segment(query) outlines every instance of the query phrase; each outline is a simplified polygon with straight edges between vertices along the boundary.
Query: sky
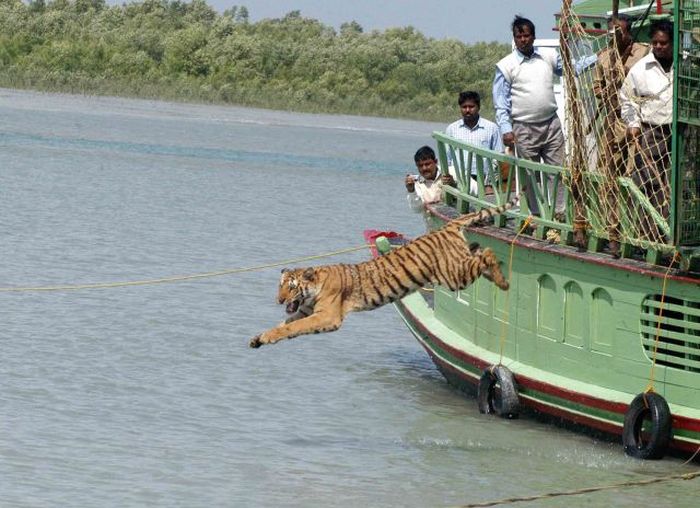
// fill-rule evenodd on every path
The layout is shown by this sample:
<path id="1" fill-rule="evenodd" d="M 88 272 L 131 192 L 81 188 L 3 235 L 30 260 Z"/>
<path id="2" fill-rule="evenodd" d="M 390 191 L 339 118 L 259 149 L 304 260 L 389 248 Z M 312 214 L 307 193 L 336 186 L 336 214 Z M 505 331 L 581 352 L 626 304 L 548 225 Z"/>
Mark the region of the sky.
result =
<path id="1" fill-rule="evenodd" d="M 559 36 L 551 30 L 554 25 L 554 13 L 560 11 L 562 0 L 441 0 L 437 1 L 415 0 L 207 0 L 208 4 L 220 12 L 235 5 L 248 7 L 250 21 L 254 22 L 266 18 L 279 18 L 294 10 L 300 10 L 302 16 L 316 19 L 337 29 L 342 22 L 357 21 L 367 33 L 374 29 L 382 30 L 392 27 L 413 26 L 426 36 L 440 39 L 455 38 L 467 43 L 482 41 L 511 42 L 510 24 L 515 14 L 520 14 L 532 20 L 539 38 L 555 38 Z"/>

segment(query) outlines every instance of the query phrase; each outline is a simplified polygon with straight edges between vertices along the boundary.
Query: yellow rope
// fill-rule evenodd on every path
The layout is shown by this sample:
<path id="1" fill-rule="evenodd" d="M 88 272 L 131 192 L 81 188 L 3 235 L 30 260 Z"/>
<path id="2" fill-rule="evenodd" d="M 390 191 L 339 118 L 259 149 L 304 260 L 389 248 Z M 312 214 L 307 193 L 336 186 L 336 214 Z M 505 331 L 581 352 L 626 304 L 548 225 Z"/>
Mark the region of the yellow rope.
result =
<path id="1" fill-rule="evenodd" d="M 31 287 L 0 287 L 0 292 L 16 292 L 61 291 L 123 287 L 162 284 L 215 277 L 240 273 L 256 271 L 279 266 L 294 264 L 299 262 L 319 259 L 356 251 L 371 247 L 365 244 L 364 245 L 343 249 L 322 254 L 297 258 L 266 264 L 249 267 L 223 270 L 205 273 L 145 280 L 119 282 L 105 283 L 94 283 L 71 285 L 39 286 Z"/>
<path id="2" fill-rule="evenodd" d="M 585 488 L 568 491 L 562 491 L 530 496 L 514 497 L 494 501 L 461 505 L 458 508 L 468 508 L 487 507 L 505 504 L 510 504 L 518 502 L 526 502 L 555 497 L 576 495 L 633 486 L 646 485 L 676 480 L 690 480 L 700 476 L 700 471 L 696 472 L 680 474 L 663 477 L 659 477 L 594 487 Z"/>
<path id="3" fill-rule="evenodd" d="M 506 333 L 507 322 L 509 317 L 509 298 L 510 290 L 506 291 L 505 302 L 505 316 L 501 324 L 501 333 L 499 349 L 500 349 L 499 366 L 502 362 Z M 514 248 L 514 244 L 516 240 L 530 224 L 533 218 L 532 216 L 528 216 L 523 223 L 522 227 L 514 237 L 510 244 L 510 250 L 508 272 L 508 278 L 509 284 L 512 280 L 512 272 Z"/>
<path id="4" fill-rule="evenodd" d="M 655 368 L 657 357 L 657 353 L 660 336 L 663 313 L 668 278 L 673 265 L 680 256 L 680 254 L 676 251 L 673 256 L 671 261 L 667 269 L 663 280 L 659 311 L 657 323 L 656 334 L 652 356 L 652 362 L 649 381 L 644 393 L 654 393 Z M 649 406 L 644 398 L 645 405 Z"/>

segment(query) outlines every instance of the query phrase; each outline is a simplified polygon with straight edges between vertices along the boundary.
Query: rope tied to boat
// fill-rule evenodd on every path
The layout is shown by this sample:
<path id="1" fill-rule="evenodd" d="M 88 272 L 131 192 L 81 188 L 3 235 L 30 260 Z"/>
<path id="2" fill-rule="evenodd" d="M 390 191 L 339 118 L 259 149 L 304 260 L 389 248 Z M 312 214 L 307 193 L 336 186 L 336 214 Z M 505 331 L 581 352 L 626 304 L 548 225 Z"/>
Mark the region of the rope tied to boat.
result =
<path id="1" fill-rule="evenodd" d="M 0 287 L 0 292 L 36 292 L 71 291 L 89 289 L 100 289 L 152 285 L 197 280 L 249 272 L 260 271 L 266 269 L 334 256 L 370 248 L 370 245 L 365 244 L 320 254 L 295 258 L 249 267 L 227 269 L 203 273 L 152 279 L 131 281 L 101 283 L 71 284 L 47 286 L 7 287 Z"/>
<path id="2" fill-rule="evenodd" d="M 509 284 L 512 279 L 512 273 L 514 249 L 515 243 L 517 239 L 530 225 L 534 219 L 532 215 L 529 215 L 523 222 L 521 227 L 510 243 L 509 261 L 508 270 L 508 278 Z M 505 319 L 502 320 L 501 325 L 501 332 L 499 348 L 499 360 L 498 365 L 502 364 L 506 334 L 506 328 L 509 315 L 509 298 L 510 290 L 505 292 Z"/>
<path id="3" fill-rule="evenodd" d="M 679 252 L 675 251 L 663 278 L 662 288 L 657 321 L 656 331 L 653 350 L 652 353 L 652 363 L 650 373 L 649 381 L 645 390 L 644 393 L 654 393 L 655 371 L 658 347 L 660 341 L 661 327 L 663 319 L 663 313 L 668 279 L 673 266 L 678 261 L 680 261 L 681 256 Z M 645 397 L 644 399 L 646 407 L 648 408 L 648 404 Z"/>
<path id="4" fill-rule="evenodd" d="M 700 477 L 700 470 L 695 472 L 683 473 L 661 477 L 657 477 L 594 487 L 589 487 L 567 491 L 561 491 L 529 496 L 512 497 L 493 501 L 465 504 L 455 508 L 475 508 L 488 507 L 507 504 L 511 504 L 519 502 L 530 502 L 555 497 L 570 496 L 635 486 L 641 486 L 677 480 L 691 480 Z"/>

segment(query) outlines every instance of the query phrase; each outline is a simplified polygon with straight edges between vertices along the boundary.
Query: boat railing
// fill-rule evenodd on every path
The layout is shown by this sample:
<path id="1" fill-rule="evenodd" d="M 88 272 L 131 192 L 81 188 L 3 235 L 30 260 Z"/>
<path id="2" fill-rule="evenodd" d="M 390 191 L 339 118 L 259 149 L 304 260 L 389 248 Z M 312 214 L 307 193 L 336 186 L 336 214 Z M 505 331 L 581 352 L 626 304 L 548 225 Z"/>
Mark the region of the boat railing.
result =
<path id="1" fill-rule="evenodd" d="M 468 144 L 436 131 L 432 136 L 437 142 L 438 158 L 442 174 L 452 173 L 456 181 L 457 187 L 445 187 L 445 202 L 461 213 L 504 204 L 513 197 L 515 192 L 522 193 L 520 206 L 504 214 L 517 220 L 513 223 L 500 216 L 496 221 L 496 226 L 521 229 L 527 219 L 533 226 L 532 237 L 574 246 L 574 210 L 569 189 L 566 183 L 570 181 L 570 172 L 565 168 L 532 161 Z M 586 249 L 593 252 L 601 251 L 608 240 L 606 217 L 601 216 L 596 200 L 604 200 L 606 194 L 604 176 L 591 170 L 581 176 L 586 179 L 588 188 L 598 188 L 599 193 L 589 193 L 584 201 L 585 218 L 588 225 Z M 665 255 L 674 250 L 674 244 L 656 242 L 636 236 L 637 225 L 632 222 L 635 214 L 619 213 L 621 234 L 624 238 L 623 257 L 633 257 L 629 250 L 635 247 L 648 262 L 659 263 Z M 618 184 L 621 194 L 617 199 L 619 206 L 643 210 L 666 238 L 671 238 L 671 229 L 668 222 L 654 207 L 647 197 L 630 177 L 618 177 Z M 521 192 L 527 187 L 533 189 L 531 193 Z M 557 206 L 557 194 L 563 205 Z M 476 190 L 471 182 L 472 176 L 476 182 Z"/>
<path id="2" fill-rule="evenodd" d="M 564 115 L 567 132 L 567 155 L 564 168 L 521 159 L 515 154 L 499 153 L 452 138 L 440 132 L 434 133 L 442 173 L 451 171 L 457 182 L 456 188 L 446 188 L 446 203 L 461 213 L 507 202 L 513 194 L 527 188 L 519 208 L 506 212 L 514 221 L 499 217 L 495 223 L 500 227 L 521 228 L 525 220 L 530 219 L 535 228 L 533 236 L 583 248 L 591 252 L 603 252 L 612 242 L 620 245 L 613 251 L 623 258 L 642 258 L 653 264 L 668 264 L 671 253 L 681 253 L 681 269 L 700 273 L 700 61 L 700 0 L 680 0 L 673 3 L 674 56 L 673 122 L 666 140 L 641 141 L 628 139 L 623 147 L 613 136 L 616 120 L 609 112 L 616 107 L 610 94 L 599 97 L 593 92 L 592 68 L 576 73 L 570 65 L 564 69 L 567 97 Z M 581 29 L 580 19 L 570 15 L 559 19 L 569 27 L 559 32 L 564 35 L 565 63 L 590 54 L 594 36 Z M 623 158 L 621 166 L 617 158 L 618 153 Z M 667 156 L 670 147 L 670 162 Z"/>
<path id="3" fill-rule="evenodd" d="M 432 136 L 437 142 L 438 158 L 442 174 L 452 173 L 458 186 L 445 188 L 446 204 L 454 207 L 461 213 L 503 204 L 527 186 L 531 189 L 530 198 L 535 203 L 529 202 L 527 196 L 522 195 L 519 208 L 509 210 L 505 215 L 516 218 L 517 227 L 521 227 L 526 220 L 530 220 L 535 228 L 534 237 L 545 238 L 547 231 L 552 230 L 559 232 L 562 238 L 569 237 L 573 231 L 572 218 L 569 207 L 565 206 L 563 210 L 557 210 L 555 197 L 561 193 L 560 201 L 568 202 L 569 191 L 563 181 L 565 170 L 561 167 L 534 162 L 484 148 L 474 146 L 436 131 Z M 496 221 L 500 227 L 506 226 L 505 218 Z M 472 176 L 476 183 L 476 189 L 473 193 Z M 533 209 L 537 215 L 533 218 Z"/>

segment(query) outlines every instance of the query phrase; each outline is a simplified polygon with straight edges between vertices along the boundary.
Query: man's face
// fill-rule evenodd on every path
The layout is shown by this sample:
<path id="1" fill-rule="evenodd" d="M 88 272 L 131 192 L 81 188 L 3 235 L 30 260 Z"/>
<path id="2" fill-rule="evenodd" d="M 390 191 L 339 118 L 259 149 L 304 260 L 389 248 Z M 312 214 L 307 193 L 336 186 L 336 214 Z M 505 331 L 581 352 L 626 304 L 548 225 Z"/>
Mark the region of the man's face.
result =
<path id="1" fill-rule="evenodd" d="M 433 159 L 424 159 L 416 162 L 416 166 L 421 176 L 425 179 L 430 180 L 434 180 L 437 175 L 437 160 Z"/>
<path id="2" fill-rule="evenodd" d="M 660 31 L 656 31 L 652 36 L 651 41 L 652 51 L 656 59 L 660 61 L 667 61 L 673 59 L 673 42 L 667 33 Z"/>
<path id="3" fill-rule="evenodd" d="M 513 32 L 513 36 L 516 48 L 523 54 L 528 56 L 531 55 L 534 49 L 534 44 L 535 36 L 533 32 L 526 26 L 514 28 Z"/>
<path id="4" fill-rule="evenodd" d="M 465 122 L 470 123 L 478 119 L 479 115 L 480 107 L 477 103 L 472 100 L 466 100 L 460 104 L 460 108 L 463 118 Z"/>
<path id="5" fill-rule="evenodd" d="M 617 45 L 623 47 L 627 47 L 632 41 L 631 33 L 630 28 L 627 22 L 618 20 L 615 24 L 612 22 L 608 23 L 608 33 L 611 39 L 613 37 L 617 40 Z"/>

